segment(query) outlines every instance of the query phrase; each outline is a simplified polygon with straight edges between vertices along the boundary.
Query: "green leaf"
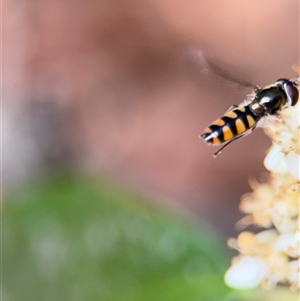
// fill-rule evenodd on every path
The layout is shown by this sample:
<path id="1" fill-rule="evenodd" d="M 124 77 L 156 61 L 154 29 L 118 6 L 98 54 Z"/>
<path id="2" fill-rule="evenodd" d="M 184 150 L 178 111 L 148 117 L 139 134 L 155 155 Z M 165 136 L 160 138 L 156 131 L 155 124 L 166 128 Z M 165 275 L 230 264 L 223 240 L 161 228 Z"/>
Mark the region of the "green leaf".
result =
<path id="1" fill-rule="evenodd" d="M 218 237 L 207 227 L 189 224 L 181 218 L 172 216 L 142 196 L 134 193 L 125 187 L 103 178 L 97 180 L 84 176 L 61 174 L 35 183 L 30 187 L 11 196 L 5 203 L 2 222 L 3 246 L 3 292 L 4 300 L 62 300 L 67 301 L 88 300 L 111 301 L 115 300 L 130 301 L 201 301 L 228 300 L 229 289 L 223 284 L 223 275 L 229 260 L 225 253 L 226 247 L 219 243 Z"/>

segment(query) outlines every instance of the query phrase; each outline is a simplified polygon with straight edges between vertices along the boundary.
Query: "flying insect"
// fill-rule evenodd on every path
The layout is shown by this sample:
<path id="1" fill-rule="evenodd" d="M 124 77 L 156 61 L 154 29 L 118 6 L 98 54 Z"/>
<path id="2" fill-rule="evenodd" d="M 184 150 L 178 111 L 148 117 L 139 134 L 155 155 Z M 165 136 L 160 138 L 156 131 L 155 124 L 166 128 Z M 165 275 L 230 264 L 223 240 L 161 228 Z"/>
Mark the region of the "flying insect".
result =
<path id="1" fill-rule="evenodd" d="M 223 145 L 218 151 L 214 153 L 214 157 L 220 153 L 224 148 L 234 141 L 243 137 L 252 132 L 257 126 L 258 122 L 267 116 L 270 115 L 276 116 L 283 109 L 288 106 L 295 106 L 299 99 L 299 92 L 298 87 L 300 84 L 300 76 L 298 76 L 296 80 L 279 79 L 274 83 L 263 88 L 255 87 L 252 96 L 245 105 L 233 106 L 220 118 L 215 121 L 205 129 L 203 134 L 201 136 L 208 144 L 215 145 Z"/>

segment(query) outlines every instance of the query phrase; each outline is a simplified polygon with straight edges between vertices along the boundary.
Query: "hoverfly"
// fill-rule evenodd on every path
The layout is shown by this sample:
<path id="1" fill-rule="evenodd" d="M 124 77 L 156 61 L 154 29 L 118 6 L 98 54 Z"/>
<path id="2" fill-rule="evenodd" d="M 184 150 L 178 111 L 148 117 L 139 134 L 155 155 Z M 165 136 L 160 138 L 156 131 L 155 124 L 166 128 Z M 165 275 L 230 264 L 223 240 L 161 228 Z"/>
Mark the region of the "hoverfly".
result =
<path id="1" fill-rule="evenodd" d="M 212 155 L 215 157 L 227 146 L 234 141 L 243 137 L 252 132 L 257 126 L 260 120 L 269 115 L 275 116 L 283 109 L 288 106 L 295 106 L 299 99 L 299 92 L 298 87 L 300 84 L 300 75 L 295 80 L 279 79 L 274 83 L 262 88 L 257 86 L 252 83 L 233 76 L 211 61 L 207 60 L 202 52 L 192 50 L 190 53 L 194 58 L 197 64 L 202 68 L 204 72 L 209 71 L 229 81 L 245 87 L 253 89 L 253 93 L 243 103 L 238 106 L 234 105 L 228 109 L 224 116 L 218 119 L 205 129 L 203 134 L 199 136 L 204 139 L 208 144 L 215 145 L 222 145 L 220 149 Z"/>
<path id="2" fill-rule="evenodd" d="M 246 105 L 234 106 L 227 111 L 223 116 L 215 121 L 205 129 L 203 134 L 201 136 L 208 144 L 217 145 L 223 145 L 218 151 L 214 153 L 214 157 L 220 153 L 228 144 L 249 134 L 254 131 L 259 121 L 264 117 L 270 115 L 275 115 L 286 106 L 293 106 L 297 104 L 299 97 L 298 87 L 300 83 L 300 76 L 295 81 L 284 79 L 279 79 L 274 83 L 261 89 L 257 87 L 254 90 L 253 96 Z"/>
<path id="3" fill-rule="evenodd" d="M 220 118 L 215 121 L 205 129 L 203 134 L 201 136 L 208 144 L 215 145 L 223 145 L 218 151 L 214 153 L 214 157 L 222 151 L 227 146 L 232 142 L 245 136 L 253 131 L 261 119 L 269 115 L 275 115 L 286 106 L 294 106 L 297 104 L 299 97 L 298 87 L 300 83 L 300 76 L 295 80 L 279 79 L 274 83 L 261 89 L 255 86 L 253 95 L 246 105 L 233 106 Z"/>
<path id="4" fill-rule="evenodd" d="M 300 74 L 295 80 L 279 79 L 274 83 L 262 88 L 252 83 L 233 76 L 218 65 L 207 59 L 202 51 L 191 49 L 190 55 L 201 69 L 205 72 L 210 71 L 228 81 L 232 82 L 241 86 L 253 89 L 253 93 L 249 95 L 245 101 L 238 106 L 236 105 L 231 106 L 222 117 L 218 119 L 205 129 L 203 134 L 199 136 L 204 139 L 208 144 L 215 145 L 222 145 L 220 149 L 212 155 L 215 157 L 227 146 L 234 141 L 243 137 L 254 131 L 260 121 L 269 115 L 276 116 L 283 109 L 288 106 L 295 106 L 299 99 Z"/>

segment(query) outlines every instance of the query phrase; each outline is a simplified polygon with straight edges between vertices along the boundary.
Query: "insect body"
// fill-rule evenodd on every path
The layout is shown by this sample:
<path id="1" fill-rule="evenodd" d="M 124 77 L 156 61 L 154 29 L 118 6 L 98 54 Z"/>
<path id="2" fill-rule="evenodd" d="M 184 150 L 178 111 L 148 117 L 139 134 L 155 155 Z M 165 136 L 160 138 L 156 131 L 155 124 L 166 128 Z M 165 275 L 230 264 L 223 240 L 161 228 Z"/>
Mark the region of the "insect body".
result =
<path id="1" fill-rule="evenodd" d="M 268 115 L 275 115 L 282 109 L 287 106 L 294 106 L 298 102 L 299 94 L 298 88 L 300 79 L 298 76 L 297 80 L 293 81 L 285 79 L 279 79 L 273 84 L 261 89 L 258 88 L 254 90 L 254 95 L 247 105 L 234 106 L 222 117 L 218 119 L 205 129 L 203 134 L 200 136 L 208 143 L 214 145 L 224 145 L 213 155 L 215 156 L 230 143 L 252 132 L 256 127 L 258 122 L 264 117 Z"/>

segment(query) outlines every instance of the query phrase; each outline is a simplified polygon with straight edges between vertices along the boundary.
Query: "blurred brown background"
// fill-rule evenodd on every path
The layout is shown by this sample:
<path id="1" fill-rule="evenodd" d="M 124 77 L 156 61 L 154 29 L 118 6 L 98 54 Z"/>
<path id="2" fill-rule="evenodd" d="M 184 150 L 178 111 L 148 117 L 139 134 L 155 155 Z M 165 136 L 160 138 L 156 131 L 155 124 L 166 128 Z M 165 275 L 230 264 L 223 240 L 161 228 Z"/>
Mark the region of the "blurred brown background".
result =
<path id="1" fill-rule="evenodd" d="M 265 0 L 212 0 L 184 1 L 133 0 L 69 1 L 56 0 L 47 2 L 33 0 L 24 2 L 3 0 L 3 145 L 4 151 L 3 174 L 7 191 L 12 190 L 26 181 L 59 166 L 75 166 L 96 174 L 105 173 L 122 180 L 130 186 L 155 196 L 162 204 L 191 213 L 197 218 L 206 220 L 222 231 L 233 233 L 234 223 L 239 219 L 238 204 L 241 195 L 250 190 L 248 183 L 249 176 L 260 176 L 264 170 L 262 160 L 270 143 L 261 130 L 231 145 L 215 159 L 211 155 L 216 149 L 207 145 L 197 137 L 206 126 L 224 113 L 231 105 L 240 103 L 250 91 L 218 78 L 207 79 L 208 75 L 186 60 L 189 49 L 199 49 L 227 70 L 262 86 L 269 84 L 282 77 L 295 77 L 290 65 L 299 62 L 299 1 Z"/>

